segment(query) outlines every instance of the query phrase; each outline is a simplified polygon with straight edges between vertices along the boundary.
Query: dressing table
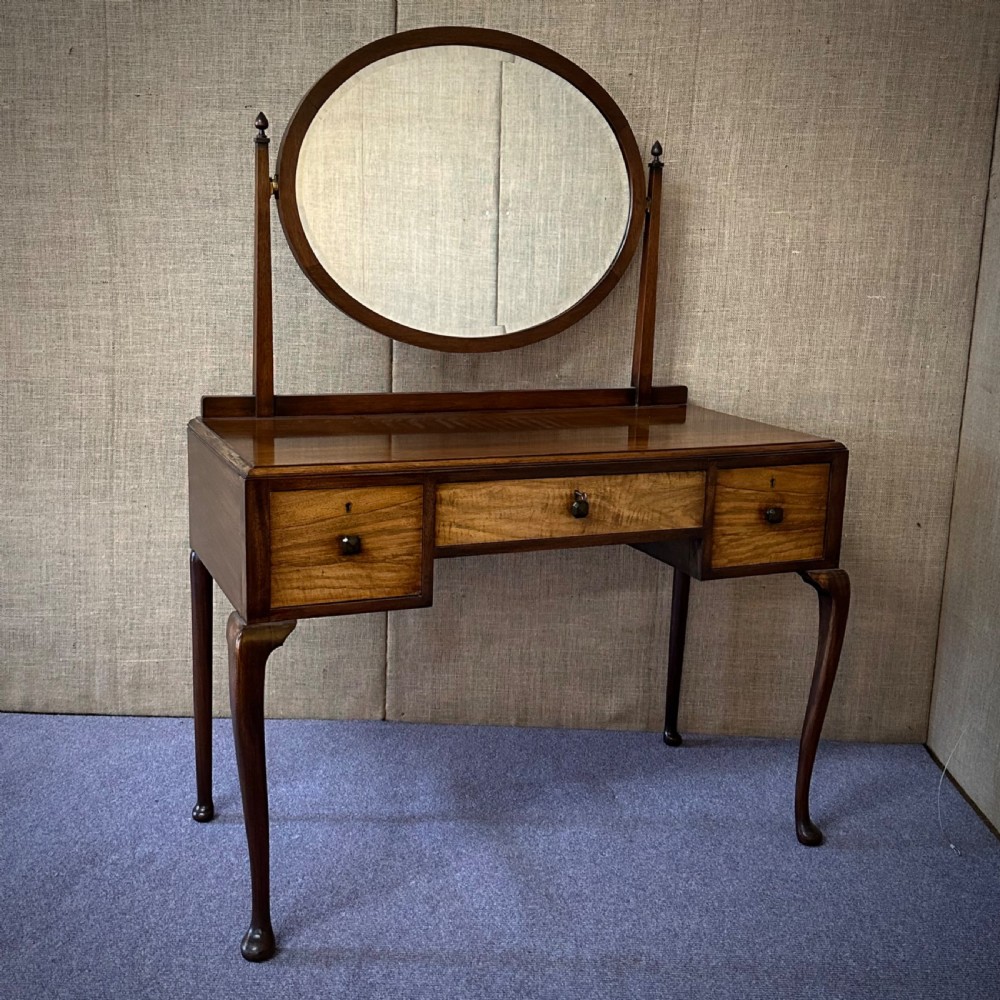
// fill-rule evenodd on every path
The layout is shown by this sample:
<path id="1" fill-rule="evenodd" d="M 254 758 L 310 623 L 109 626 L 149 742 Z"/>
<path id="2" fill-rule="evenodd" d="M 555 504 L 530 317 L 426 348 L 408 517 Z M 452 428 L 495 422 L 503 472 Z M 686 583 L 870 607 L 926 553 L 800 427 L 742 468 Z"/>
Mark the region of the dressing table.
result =
<path id="1" fill-rule="evenodd" d="M 610 96 L 583 70 L 544 46 L 495 30 L 440 28 L 405 32 L 369 44 L 338 63 L 304 97 L 285 129 L 272 178 L 265 116 L 256 119 L 253 395 L 206 398 L 188 430 L 197 821 L 212 820 L 211 759 L 212 583 L 216 583 L 234 606 L 227 629 L 232 720 L 251 871 L 251 919 L 240 949 L 247 960 L 266 960 L 276 949 L 269 908 L 269 834 L 264 732 L 264 680 L 267 658 L 305 618 L 430 606 L 435 559 L 575 546 L 627 544 L 673 568 L 664 740 L 675 747 L 690 581 L 795 571 L 819 594 L 819 634 L 813 678 L 802 732 L 794 799 L 795 830 L 802 845 L 818 845 L 823 837 L 808 814 L 812 768 L 842 646 L 850 598 L 848 575 L 838 567 L 848 454 L 837 442 L 688 405 L 686 388 L 652 382 L 662 165 L 657 142 L 647 169 L 627 120 Z M 598 389 L 286 396 L 274 394 L 270 225 L 273 200 L 294 257 L 319 291 L 347 314 L 390 337 L 431 350 L 481 352 L 523 347 L 572 326 L 609 294 L 641 247 L 631 385 Z"/>

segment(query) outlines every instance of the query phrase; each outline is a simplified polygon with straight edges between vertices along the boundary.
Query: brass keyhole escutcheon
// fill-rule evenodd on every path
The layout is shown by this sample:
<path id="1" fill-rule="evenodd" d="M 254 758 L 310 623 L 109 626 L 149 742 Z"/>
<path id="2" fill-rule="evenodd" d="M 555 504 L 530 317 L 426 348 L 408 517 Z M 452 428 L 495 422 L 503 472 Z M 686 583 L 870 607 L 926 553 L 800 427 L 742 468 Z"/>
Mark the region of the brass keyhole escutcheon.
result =
<path id="1" fill-rule="evenodd" d="M 763 517 L 766 522 L 773 525 L 780 524 L 784 518 L 784 512 L 782 507 L 778 506 L 774 506 L 765 509 L 763 513 Z"/>
<path id="2" fill-rule="evenodd" d="M 349 556 L 356 555 L 360 553 L 362 549 L 362 544 L 360 536 L 354 535 L 344 535 L 339 538 L 339 547 L 341 555 Z"/>
<path id="3" fill-rule="evenodd" d="M 589 512 L 589 508 L 588 493 L 578 490 L 574 490 L 574 499 L 570 506 L 570 512 L 574 518 L 584 518 L 588 516 Z"/>

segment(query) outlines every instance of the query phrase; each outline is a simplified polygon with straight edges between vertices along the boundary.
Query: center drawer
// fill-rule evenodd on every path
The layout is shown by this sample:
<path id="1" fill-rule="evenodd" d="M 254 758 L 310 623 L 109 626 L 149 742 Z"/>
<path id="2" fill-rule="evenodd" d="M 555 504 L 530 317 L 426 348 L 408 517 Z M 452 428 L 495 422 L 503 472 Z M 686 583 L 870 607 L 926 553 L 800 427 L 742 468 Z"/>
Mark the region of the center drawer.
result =
<path id="1" fill-rule="evenodd" d="M 423 487 L 417 484 L 399 486 L 277 491 L 270 495 L 271 573 L 271 607 L 275 608 L 399 597 L 418 594 L 421 588 Z"/>
<path id="2" fill-rule="evenodd" d="M 698 471 L 455 483 L 443 484 L 437 488 L 436 545 L 442 547 L 571 537 L 642 533 L 700 527 L 703 520 L 705 473 Z"/>

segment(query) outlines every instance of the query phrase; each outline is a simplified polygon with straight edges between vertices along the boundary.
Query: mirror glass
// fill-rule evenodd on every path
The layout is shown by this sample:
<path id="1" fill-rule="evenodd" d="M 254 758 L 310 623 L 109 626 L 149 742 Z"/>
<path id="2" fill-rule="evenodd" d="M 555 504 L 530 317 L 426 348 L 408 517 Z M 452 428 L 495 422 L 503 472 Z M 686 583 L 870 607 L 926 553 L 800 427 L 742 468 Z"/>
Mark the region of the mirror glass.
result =
<path id="1" fill-rule="evenodd" d="M 633 199 L 625 157 L 616 135 L 599 109 L 566 79 L 535 62 L 498 49 L 467 45 L 437 45 L 394 53 L 365 66 L 336 88 L 319 106 L 303 136 L 294 171 L 295 202 L 303 233 L 317 262 L 343 291 L 373 312 L 412 329 L 455 338 L 495 337 L 538 326 L 567 311 L 596 287 L 617 258 L 630 227 Z"/>

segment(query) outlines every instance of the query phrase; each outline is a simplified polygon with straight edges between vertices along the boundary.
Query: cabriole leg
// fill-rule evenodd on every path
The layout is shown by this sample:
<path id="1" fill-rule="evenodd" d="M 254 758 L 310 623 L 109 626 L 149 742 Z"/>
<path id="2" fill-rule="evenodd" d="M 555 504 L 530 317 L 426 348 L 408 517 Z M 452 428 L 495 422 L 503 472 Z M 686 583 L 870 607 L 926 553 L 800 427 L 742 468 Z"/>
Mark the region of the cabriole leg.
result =
<path id="1" fill-rule="evenodd" d="M 817 591 L 819 599 L 819 631 L 815 666 L 800 743 L 795 796 L 795 816 L 797 839 L 805 846 L 817 846 L 823 842 L 823 835 L 811 820 L 809 813 L 809 795 L 812 773 L 819 740 L 839 662 L 847 622 L 850 600 L 850 582 L 847 573 L 840 569 L 801 572 L 802 579 Z"/>
<path id="2" fill-rule="evenodd" d="M 241 942 L 241 953 L 248 961 L 264 961 L 275 953 L 275 940 L 270 917 L 269 867 L 269 831 L 264 722 L 264 683 L 266 662 L 271 652 L 281 645 L 295 627 L 294 621 L 249 625 L 234 611 L 229 618 L 227 630 L 231 713 L 250 865 L 252 900 L 250 925 Z"/>
<path id="3" fill-rule="evenodd" d="M 670 627 L 668 645 L 668 656 L 665 716 L 663 739 L 666 744 L 672 746 L 680 746 L 683 742 L 678 730 L 678 714 L 683 662 L 686 634 L 690 580 L 690 576 L 675 566 L 673 577 Z"/>
<path id="4" fill-rule="evenodd" d="M 193 550 L 190 554 L 190 569 L 193 670 L 193 708 L 197 802 L 192 811 L 192 818 L 199 822 L 209 822 L 215 815 L 212 791 L 212 577 Z"/>

